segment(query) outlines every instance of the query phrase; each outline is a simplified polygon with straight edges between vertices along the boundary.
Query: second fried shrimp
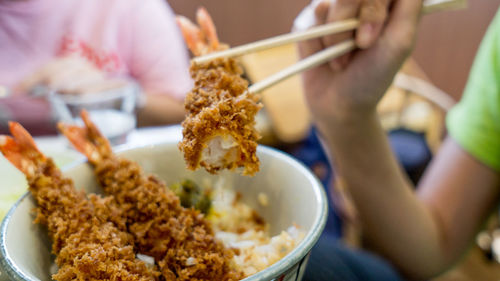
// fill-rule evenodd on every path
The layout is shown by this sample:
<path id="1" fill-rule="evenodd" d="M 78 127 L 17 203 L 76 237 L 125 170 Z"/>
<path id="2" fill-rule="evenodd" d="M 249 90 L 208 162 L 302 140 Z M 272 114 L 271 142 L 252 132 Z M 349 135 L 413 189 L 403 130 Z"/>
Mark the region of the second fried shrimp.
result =
<path id="1" fill-rule="evenodd" d="M 125 231 L 125 221 L 111 197 L 103 198 L 92 194 L 88 200 L 83 192 L 76 191 L 70 179 L 65 178 L 50 158 L 46 158 L 37 148 L 34 141 L 27 131 L 19 123 L 10 123 L 10 131 L 14 137 L 0 136 L 0 150 L 11 163 L 24 173 L 28 181 L 29 189 L 37 204 L 35 222 L 46 225 L 52 242 L 52 253 L 56 255 L 56 262 L 60 270 L 51 277 L 57 281 L 76 280 L 139 280 L 143 281 L 154 280 L 159 276 L 158 272 L 148 268 L 144 262 L 136 259 L 133 247 L 133 237 Z"/>
<path id="2" fill-rule="evenodd" d="M 113 154 L 108 141 L 103 137 L 89 118 L 88 113 L 82 111 L 82 118 L 85 124 L 85 128 L 70 126 L 60 125 L 61 130 L 79 151 L 85 154 L 94 166 L 97 179 L 107 194 L 113 195 L 127 221 L 128 231 L 134 238 L 134 244 L 140 253 L 154 257 L 164 277 L 168 280 L 237 280 L 243 278 L 242 273 L 235 269 L 232 259 L 233 253 L 214 239 L 213 232 L 210 226 L 202 214 L 193 209 L 186 209 L 181 206 L 178 198 L 174 193 L 167 189 L 165 184 L 155 177 L 144 173 L 137 163 L 118 157 Z"/>

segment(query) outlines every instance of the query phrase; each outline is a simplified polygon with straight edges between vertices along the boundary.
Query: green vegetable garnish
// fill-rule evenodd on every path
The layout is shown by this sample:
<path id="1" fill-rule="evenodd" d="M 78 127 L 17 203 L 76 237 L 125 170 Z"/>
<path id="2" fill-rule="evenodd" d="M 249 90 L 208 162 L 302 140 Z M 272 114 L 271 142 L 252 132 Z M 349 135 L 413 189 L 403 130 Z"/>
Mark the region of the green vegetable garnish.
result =
<path id="1" fill-rule="evenodd" d="M 169 187 L 179 198 L 182 206 L 186 208 L 194 208 L 201 211 L 202 213 L 207 214 L 211 206 L 210 190 L 204 190 L 191 180 L 185 179 L 179 183 L 175 183 Z"/>

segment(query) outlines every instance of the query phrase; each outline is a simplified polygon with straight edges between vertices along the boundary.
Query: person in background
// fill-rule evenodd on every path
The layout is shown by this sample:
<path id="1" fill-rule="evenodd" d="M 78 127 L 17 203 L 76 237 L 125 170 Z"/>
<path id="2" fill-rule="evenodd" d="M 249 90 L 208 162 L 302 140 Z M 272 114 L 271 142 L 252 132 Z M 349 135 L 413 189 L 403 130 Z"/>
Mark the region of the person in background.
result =
<path id="1" fill-rule="evenodd" d="M 376 114 L 376 106 L 412 49 L 423 1 L 409 0 L 338 0 L 315 3 L 308 22 L 317 25 L 359 16 L 361 25 L 354 34 L 359 50 L 304 73 L 303 78 L 306 99 L 324 146 L 329 151 L 335 170 L 350 191 L 362 223 L 366 242 L 378 255 L 352 250 L 333 240 L 323 240 L 314 251 L 304 280 L 402 280 L 403 276 L 409 279 L 426 280 L 445 271 L 454 265 L 467 250 L 481 226 L 493 210 L 497 209 L 500 199 L 500 13 L 493 21 L 484 39 L 477 56 L 462 100 L 447 116 L 448 136 L 416 189 L 411 186 L 394 157 Z M 301 57 L 306 57 L 354 35 L 350 33 L 326 37 L 301 43 L 299 49 Z"/>
<path id="2" fill-rule="evenodd" d="M 49 104 L 44 98 L 34 97 L 30 94 L 43 87 L 63 93 L 79 94 L 97 92 L 123 86 L 124 81 L 130 79 L 138 83 L 144 93 L 138 113 L 138 125 L 154 125 L 176 123 L 184 118 L 183 103 L 184 96 L 189 90 L 192 84 L 188 70 L 189 65 L 188 54 L 173 14 L 165 0 L 111 0 L 107 1 L 91 0 L 0 0 L 0 130 L 5 129 L 6 120 L 19 120 L 34 134 L 41 134 L 55 131 L 53 116 Z"/>

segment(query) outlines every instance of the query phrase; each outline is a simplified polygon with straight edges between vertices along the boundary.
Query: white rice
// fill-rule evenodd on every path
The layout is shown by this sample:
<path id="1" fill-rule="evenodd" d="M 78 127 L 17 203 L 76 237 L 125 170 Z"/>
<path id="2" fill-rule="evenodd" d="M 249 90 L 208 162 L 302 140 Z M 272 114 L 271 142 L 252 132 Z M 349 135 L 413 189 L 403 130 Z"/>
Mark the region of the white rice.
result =
<path id="1" fill-rule="evenodd" d="M 218 182 L 214 185 L 213 196 L 212 209 L 207 217 L 212 224 L 215 232 L 215 237 L 223 243 L 226 247 L 235 249 L 236 254 L 234 258 L 235 266 L 241 270 L 247 276 L 254 274 L 268 267 L 284 257 L 300 243 L 304 236 L 302 231 L 297 226 L 293 225 L 279 234 L 274 236 L 269 235 L 269 225 L 256 222 L 255 217 L 256 212 L 251 208 L 239 200 L 239 197 L 233 189 L 226 187 L 223 180 Z"/>

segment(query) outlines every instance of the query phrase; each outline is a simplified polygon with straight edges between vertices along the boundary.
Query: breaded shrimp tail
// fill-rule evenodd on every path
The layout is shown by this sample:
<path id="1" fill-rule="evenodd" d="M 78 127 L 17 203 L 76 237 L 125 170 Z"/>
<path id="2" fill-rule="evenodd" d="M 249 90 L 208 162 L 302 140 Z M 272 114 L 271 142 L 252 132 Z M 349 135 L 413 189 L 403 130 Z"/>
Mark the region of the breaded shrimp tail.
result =
<path id="1" fill-rule="evenodd" d="M 183 123 L 183 139 L 178 146 L 183 153 L 188 168 L 194 170 L 201 166 L 211 173 L 215 173 L 223 169 L 233 170 L 240 167 L 244 168 L 243 175 L 254 175 L 259 169 L 259 161 L 256 155 L 257 141 L 260 137 L 255 128 L 255 116 L 262 106 L 259 102 L 259 96 L 248 93 L 248 82 L 241 77 L 243 71 L 233 58 L 223 58 L 200 64 L 192 63 L 190 69 L 191 75 L 195 82 L 194 88 L 186 95 L 185 106 L 187 116 Z M 207 11 L 202 8 L 197 11 L 197 20 L 199 27 L 184 17 L 178 17 L 178 22 L 188 46 L 194 55 L 201 55 L 226 48 L 226 46 L 219 43 L 214 24 Z"/>
<path id="2" fill-rule="evenodd" d="M 62 123 L 58 123 L 58 128 L 68 139 L 73 145 L 75 149 L 86 156 L 90 162 L 94 164 L 99 163 L 103 159 L 112 156 L 112 149 L 108 139 L 105 138 L 100 132 L 96 126 L 91 120 L 89 114 L 86 110 L 82 110 L 80 114 L 86 128 L 82 128 L 74 125 L 69 125 Z"/>
<path id="3" fill-rule="evenodd" d="M 52 242 L 52 253 L 56 255 L 56 260 L 59 270 L 52 278 L 59 281 L 74 280 L 157 280 L 160 272 L 148 268 L 145 263 L 136 259 L 133 247 L 133 236 L 123 231 L 126 227 L 125 221 L 112 198 L 102 198 L 98 196 L 91 196 L 89 201 L 83 192 L 79 192 L 75 189 L 71 180 L 63 176 L 60 170 L 56 167 L 51 159 L 46 157 L 38 150 L 32 137 L 20 124 L 12 122 L 8 124 L 13 137 L 7 136 L 0 136 L 0 150 L 4 156 L 26 176 L 29 184 L 29 189 L 37 204 L 37 215 L 35 222 L 46 225 Z"/>
<path id="4" fill-rule="evenodd" d="M 78 150 L 84 152 L 94 166 L 96 176 L 105 193 L 113 196 L 126 219 L 127 229 L 134 237 L 134 244 L 140 253 L 153 257 L 159 266 L 163 276 L 167 280 L 237 280 L 242 277 L 242 273 L 235 269 L 232 258 L 234 253 L 215 240 L 212 229 L 202 214 L 194 209 L 185 209 L 180 204 L 179 198 L 159 179 L 142 171 L 138 164 L 127 159 L 119 158 L 112 153 L 109 144 L 91 122 L 86 113 L 82 111 L 82 117 L 86 127 L 80 128 L 73 126 L 60 125 L 59 127 Z"/>

